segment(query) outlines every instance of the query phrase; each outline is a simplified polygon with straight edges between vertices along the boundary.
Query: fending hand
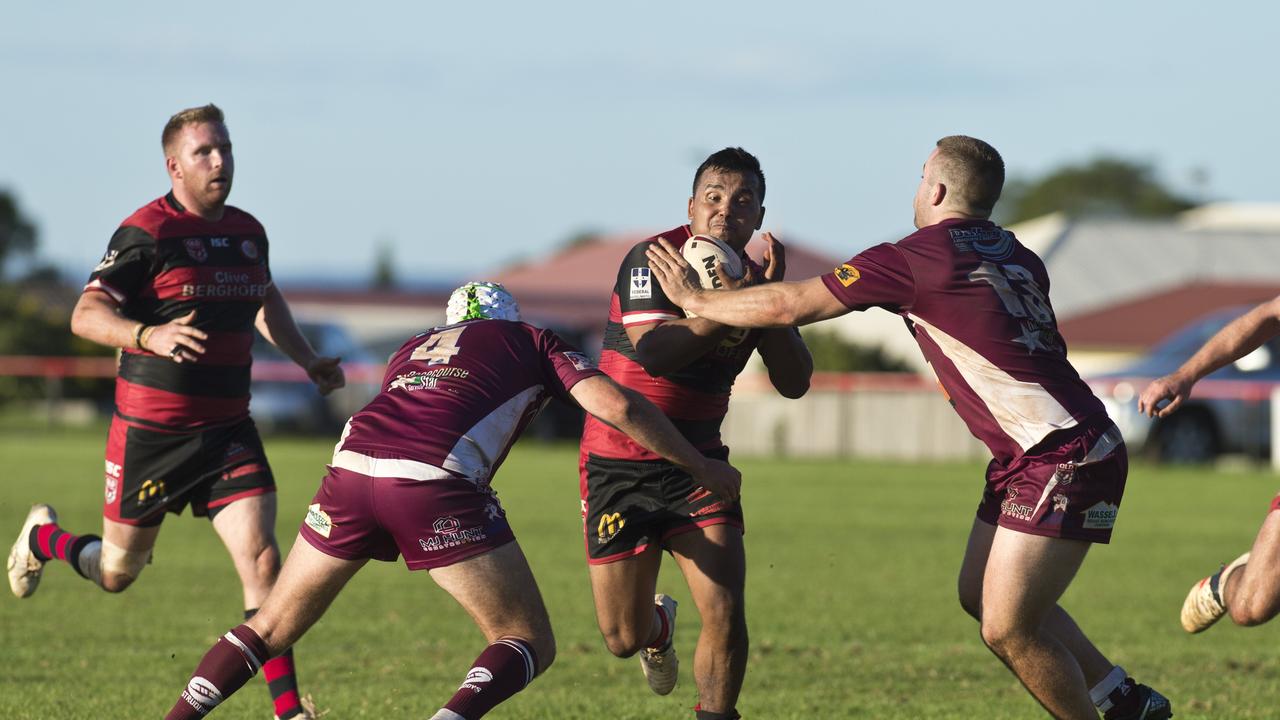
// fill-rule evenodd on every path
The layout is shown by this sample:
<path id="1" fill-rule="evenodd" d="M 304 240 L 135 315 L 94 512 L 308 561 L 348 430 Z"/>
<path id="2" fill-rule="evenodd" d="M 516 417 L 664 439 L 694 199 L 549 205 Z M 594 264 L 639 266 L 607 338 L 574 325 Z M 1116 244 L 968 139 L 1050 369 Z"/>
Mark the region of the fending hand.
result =
<path id="1" fill-rule="evenodd" d="M 308 376 L 315 385 L 322 396 L 328 395 L 332 391 L 345 386 L 345 375 L 340 365 L 341 357 L 316 357 L 308 363 L 305 369 Z"/>

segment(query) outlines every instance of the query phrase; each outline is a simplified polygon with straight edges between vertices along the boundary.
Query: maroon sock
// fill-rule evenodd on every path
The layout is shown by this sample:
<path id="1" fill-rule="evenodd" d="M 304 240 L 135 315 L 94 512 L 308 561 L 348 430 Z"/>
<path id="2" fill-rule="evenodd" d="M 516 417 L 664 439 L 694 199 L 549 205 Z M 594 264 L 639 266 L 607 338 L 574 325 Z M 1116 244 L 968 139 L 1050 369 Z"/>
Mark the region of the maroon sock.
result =
<path id="1" fill-rule="evenodd" d="M 265 662 L 262 667 L 263 676 L 273 700 L 275 716 L 280 720 L 289 720 L 302 714 L 292 647 L 280 655 Z M 257 608 L 245 611 L 245 620 L 249 619 L 257 613 Z"/>
<path id="2" fill-rule="evenodd" d="M 224 700 L 245 684 L 258 671 L 268 654 L 267 646 L 259 636 L 246 625 L 240 625 L 226 633 L 204 656 L 177 702 L 165 717 L 166 720 L 195 720 L 205 716 Z"/>
<path id="3" fill-rule="evenodd" d="M 526 641 L 510 636 L 496 641 L 485 649 L 475 661 L 462 686 L 444 707 L 469 720 L 478 720 L 493 708 L 526 687 L 537 674 L 536 656 L 532 648 Z"/>
<path id="4" fill-rule="evenodd" d="M 29 537 L 30 550 L 42 561 L 56 559 L 69 563 L 78 574 L 84 575 L 79 565 L 79 554 L 91 543 L 101 541 L 100 537 L 94 535 L 76 536 L 65 531 L 56 524 L 50 523 L 34 526 Z"/>
<path id="5" fill-rule="evenodd" d="M 655 609 L 656 623 L 658 631 L 657 638 L 647 647 L 655 649 L 663 649 L 670 643 L 671 637 L 671 630 L 667 615 L 658 608 L 655 604 Z"/>

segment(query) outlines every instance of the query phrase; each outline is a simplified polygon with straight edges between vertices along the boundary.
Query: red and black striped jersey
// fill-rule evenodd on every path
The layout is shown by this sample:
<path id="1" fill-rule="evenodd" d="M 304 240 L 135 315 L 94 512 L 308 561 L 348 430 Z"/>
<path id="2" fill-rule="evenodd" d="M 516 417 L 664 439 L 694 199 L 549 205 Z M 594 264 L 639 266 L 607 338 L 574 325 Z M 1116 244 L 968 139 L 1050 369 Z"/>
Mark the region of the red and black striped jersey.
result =
<path id="1" fill-rule="evenodd" d="M 158 429 L 186 431 L 240 420 L 248 415 L 251 352 L 255 319 L 271 281 L 268 263 L 268 244 L 264 229 L 252 215 L 228 205 L 221 219 L 212 222 L 186 211 L 171 193 L 138 209 L 116 230 L 100 263 L 94 269 L 84 291 L 104 292 L 118 304 L 124 317 L 157 326 L 196 311 L 194 326 L 207 332 L 206 351 L 196 362 L 178 363 L 132 347 L 123 348 L 116 386 L 116 412 L 128 422 Z"/>
<path id="2" fill-rule="evenodd" d="M 658 323 L 686 318 L 685 312 L 669 300 L 658 283 L 652 278 L 645 252 L 650 244 L 662 237 L 679 249 L 692 235 L 689 225 L 684 225 L 640 242 L 631 249 L 620 267 L 612 294 L 599 368 L 620 384 L 638 391 L 660 408 L 691 443 L 699 449 L 713 449 L 721 446 L 719 430 L 727 410 L 731 389 L 736 378 L 746 365 L 759 340 L 759 331 L 735 331 L 716 347 L 685 367 L 666 376 L 653 377 L 644 370 L 626 331 L 627 327 Z M 585 421 L 581 449 L 582 455 L 623 459 L 650 460 L 659 458 L 621 433 L 588 415 Z M 763 271 L 744 255 L 743 259 L 758 276 Z"/>

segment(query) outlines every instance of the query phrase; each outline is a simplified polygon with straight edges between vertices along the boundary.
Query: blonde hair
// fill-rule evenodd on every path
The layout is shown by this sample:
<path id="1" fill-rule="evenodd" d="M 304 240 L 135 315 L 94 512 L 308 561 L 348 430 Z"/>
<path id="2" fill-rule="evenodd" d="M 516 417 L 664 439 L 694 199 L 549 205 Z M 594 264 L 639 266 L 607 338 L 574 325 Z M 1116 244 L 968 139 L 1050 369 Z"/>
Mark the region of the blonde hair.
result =
<path id="1" fill-rule="evenodd" d="M 937 141 L 938 155 L 938 170 L 942 180 L 959 203 L 964 205 L 966 209 L 989 217 L 1001 194 L 1005 176 L 1004 161 L 996 149 L 984 141 L 964 135 L 954 135 L 945 137 Z"/>
<path id="2" fill-rule="evenodd" d="M 214 122 L 225 124 L 223 111 L 212 103 L 202 106 L 184 109 L 173 115 L 166 124 L 162 133 L 162 148 L 168 153 L 174 140 L 182 129 L 187 125 Z"/>

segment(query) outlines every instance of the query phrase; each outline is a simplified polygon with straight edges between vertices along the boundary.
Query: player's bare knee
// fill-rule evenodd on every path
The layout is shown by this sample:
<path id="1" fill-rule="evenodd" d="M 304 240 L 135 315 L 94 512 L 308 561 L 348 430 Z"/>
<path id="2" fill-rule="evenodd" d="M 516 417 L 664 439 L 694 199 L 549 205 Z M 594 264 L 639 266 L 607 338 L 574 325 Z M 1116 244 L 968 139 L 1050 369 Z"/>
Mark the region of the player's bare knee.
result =
<path id="1" fill-rule="evenodd" d="M 620 626 L 600 627 L 607 649 L 614 655 L 621 658 L 631 657 L 641 650 L 645 644 L 645 640 L 632 628 Z"/>
<path id="2" fill-rule="evenodd" d="M 1027 632 L 1014 624 L 989 621 L 985 619 L 981 622 L 981 636 L 984 644 L 998 656 L 1007 659 L 1018 654 L 1021 648 L 1028 644 L 1030 636 Z"/>
<path id="3" fill-rule="evenodd" d="M 260 583 L 267 586 L 274 585 L 281 567 L 281 559 L 279 549 L 273 541 L 257 551 L 253 559 L 253 570 L 256 580 Z"/>
<path id="4" fill-rule="evenodd" d="M 132 585 L 150 560 L 151 550 L 131 551 L 104 540 L 101 549 L 99 558 L 101 578 L 100 586 L 106 591 L 112 593 L 122 592 Z"/>

